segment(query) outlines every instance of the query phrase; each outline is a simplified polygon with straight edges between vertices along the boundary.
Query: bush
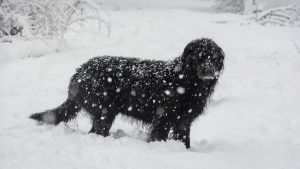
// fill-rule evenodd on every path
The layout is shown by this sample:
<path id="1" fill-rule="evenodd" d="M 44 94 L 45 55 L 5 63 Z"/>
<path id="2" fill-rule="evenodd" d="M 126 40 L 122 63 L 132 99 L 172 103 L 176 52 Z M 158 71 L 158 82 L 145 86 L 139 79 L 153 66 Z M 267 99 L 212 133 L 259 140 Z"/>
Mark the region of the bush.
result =
<path id="1" fill-rule="evenodd" d="M 21 34 L 23 27 L 20 23 L 19 19 L 21 17 L 11 11 L 10 8 L 7 3 L 6 3 L 2 0 L 0 0 L 0 37 L 4 36 Z"/>
<path id="2" fill-rule="evenodd" d="M 103 18 L 99 16 L 101 10 L 99 7 L 99 5 L 90 0 L 0 0 L 0 31 L 2 32 L 2 36 L 10 35 L 14 35 L 22 32 L 23 29 L 27 30 L 27 36 L 41 37 L 46 38 L 63 38 L 64 33 L 69 29 L 71 25 L 77 22 L 82 21 L 89 19 L 96 20 L 100 23 L 107 25 L 107 22 Z"/>

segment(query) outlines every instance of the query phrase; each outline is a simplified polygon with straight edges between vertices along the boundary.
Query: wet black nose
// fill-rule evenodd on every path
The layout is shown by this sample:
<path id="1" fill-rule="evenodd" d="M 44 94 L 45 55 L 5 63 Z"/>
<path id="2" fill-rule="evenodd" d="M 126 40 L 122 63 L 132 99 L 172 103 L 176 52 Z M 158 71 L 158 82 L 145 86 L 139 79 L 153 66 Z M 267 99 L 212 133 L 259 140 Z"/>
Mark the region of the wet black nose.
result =
<path id="1" fill-rule="evenodd" d="M 212 76 L 213 75 L 215 70 L 214 65 L 214 64 L 210 62 L 206 62 L 204 66 L 204 73 L 203 71 L 204 75 L 208 76 Z"/>
<path id="2" fill-rule="evenodd" d="M 210 68 L 205 68 L 204 73 L 206 75 L 213 75 L 214 73 L 214 69 L 209 67 Z"/>

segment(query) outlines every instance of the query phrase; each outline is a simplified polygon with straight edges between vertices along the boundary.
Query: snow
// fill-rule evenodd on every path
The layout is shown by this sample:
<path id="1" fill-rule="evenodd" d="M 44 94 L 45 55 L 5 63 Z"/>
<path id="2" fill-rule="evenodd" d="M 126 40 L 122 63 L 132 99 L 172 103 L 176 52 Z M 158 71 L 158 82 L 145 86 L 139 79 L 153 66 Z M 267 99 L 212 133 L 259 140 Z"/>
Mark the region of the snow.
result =
<path id="1" fill-rule="evenodd" d="M 105 108 L 104 108 L 101 110 L 103 114 L 106 114 L 107 113 L 107 109 Z"/>
<path id="2" fill-rule="evenodd" d="M 138 10 L 129 7 L 123 10 L 121 4 L 118 11 L 110 11 L 112 26 L 111 35 L 107 36 L 95 31 L 77 32 L 68 32 L 65 37 L 68 45 L 66 51 L 61 51 L 59 45 L 47 45 L 39 40 L 26 41 L 16 38 L 10 43 L 0 43 L 0 168 L 18 169 L 37 168 L 51 169 L 56 168 L 100 168 L 109 169 L 128 168 L 132 169 L 169 168 L 175 169 L 184 168 L 189 169 L 202 168 L 225 169 L 298 169 L 300 165 L 300 106 L 299 102 L 300 92 L 300 55 L 298 49 L 300 45 L 299 28 L 260 26 L 244 22 L 246 17 L 230 14 L 214 14 L 198 11 L 204 6 L 197 6 L 197 1 L 193 0 L 194 10 L 178 9 L 179 0 L 171 9 L 157 10 L 156 6 L 162 3 L 154 4 L 149 8 Z M 168 60 L 180 55 L 186 44 L 192 40 L 201 37 L 209 37 L 216 41 L 225 51 L 225 68 L 220 77 L 218 85 L 204 116 L 199 117 L 191 127 L 191 149 L 187 150 L 183 144 L 175 141 L 146 143 L 147 127 L 137 123 L 131 124 L 130 119 L 118 117 L 111 130 L 111 136 L 105 138 L 94 134 L 87 134 L 91 126 L 89 118 L 82 111 L 78 118 L 66 125 L 62 124 L 55 126 L 39 125 L 28 118 L 30 114 L 59 106 L 66 99 L 69 80 L 77 67 L 92 57 L 102 55 L 130 56 L 146 59 L 159 59 Z M 163 108 L 159 111 L 163 114 Z"/>
<path id="3" fill-rule="evenodd" d="M 132 96 L 136 96 L 136 91 L 134 90 L 132 90 L 131 93 Z"/>
<path id="4" fill-rule="evenodd" d="M 177 90 L 176 88 L 177 93 L 182 94 L 186 93 L 185 92 L 185 88 L 181 87 L 177 87 Z"/>
<path id="5" fill-rule="evenodd" d="M 159 116 L 162 117 L 164 114 L 165 110 L 162 106 L 158 106 L 156 111 Z"/>
<path id="6" fill-rule="evenodd" d="M 134 9 L 138 10 L 145 9 L 173 9 L 184 8 L 192 10 L 206 10 L 211 7 L 214 3 L 214 0 L 191 0 L 185 1 L 177 0 L 173 0 L 171 4 L 169 0 L 142 0 L 144 1 L 138 0 L 115 0 L 111 1 L 107 1 L 105 2 L 107 6 L 111 9 L 120 10 L 130 10 Z"/>
<path id="7" fill-rule="evenodd" d="M 110 77 L 108 77 L 107 80 L 110 84 L 112 82 L 112 78 Z"/>
<path id="8" fill-rule="evenodd" d="M 170 90 L 166 90 L 164 91 L 166 95 L 170 95 L 170 93 L 171 95 Z"/>

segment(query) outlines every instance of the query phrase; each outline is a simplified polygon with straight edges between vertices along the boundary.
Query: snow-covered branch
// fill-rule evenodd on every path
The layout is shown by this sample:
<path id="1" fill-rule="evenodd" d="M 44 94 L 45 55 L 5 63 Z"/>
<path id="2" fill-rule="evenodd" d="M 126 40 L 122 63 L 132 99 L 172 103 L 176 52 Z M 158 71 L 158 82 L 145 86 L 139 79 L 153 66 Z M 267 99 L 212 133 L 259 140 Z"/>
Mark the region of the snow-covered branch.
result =
<path id="1" fill-rule="evenodd" d="M 298 7 L 292 7 L 288 6 L 290 7 L 285 7 L 275 8 L 268 10 L 262 12 L 258 14 L 255 21 L 263 25 L 270 25 L 289 26 L 300 26 L 300 8 Z"/>
<path id="2" fill-rule="evenodd" d="M 27 36 L 35 37 L 54 38 L 63 38 L 64 34 L 72 24 L 92 19 L 98 21 L 100 26 L 101 24 L 108 25 L 107 18 L 105 13 L 101 11 L 100 5 L 96 3 L 91 0 L 63 0 L 65 1 L 57 0 L 0 0 L 0 37 L 8 35 L 14 35 L 20 33 L 25 30 Z"/>

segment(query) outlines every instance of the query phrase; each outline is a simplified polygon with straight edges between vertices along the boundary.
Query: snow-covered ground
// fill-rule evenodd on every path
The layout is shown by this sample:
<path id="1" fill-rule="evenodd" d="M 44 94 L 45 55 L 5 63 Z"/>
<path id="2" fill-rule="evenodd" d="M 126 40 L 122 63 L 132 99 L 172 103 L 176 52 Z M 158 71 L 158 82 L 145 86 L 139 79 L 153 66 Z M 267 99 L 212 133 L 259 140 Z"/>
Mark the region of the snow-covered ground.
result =
<path id="1" fill-rule="evenodd" d="M 132 9 L 109 11 L 111 18 L 111 32 L 110 36 L 91 30 L 79 33 L 70 32 L 65 36 L 68 49 L 63 52 L 55 52 L 59 47 L 52 44 L 47 46 L 41 41 L 37 40 L 25 42 L 14 38 L 12 43 L 0 43 L 0 168 L 7 169 L 75 168 L 128 169 L 195 169 L 199 168 L 220 169 L 300 169 L 300 163 L 300 56 L 300 29 L 284 27 L 265 27 L 253 24 L 247 24 L 244 17 L 231 14 L 213 14 L 200 12 L 196 10 L 174 9 L 157 10 L 151 9 L 136 10 Z M 225 69 L 211 101 L 206 110 L 206 114 L 198 119 L 192 126 L 191 137 L 191 150 L 186 150 L 183 144 L 175 141 L 146 143 L 144 134 L 139 130 L 146 130 L 138 125 L 132 125 L 121 118 L 117 119 L 111 131 L 112 135 L 119 129 L 125 130 L 127 136 L 119 138 L 99 136 L 87 133 L 91 126 L 88 119 L 84 115 L 80 115 L 78 119 L 66 125 L 62 124 L 56 127 L 50 126 L 40 126 L 28 118 L 30 114 L 58 106 L 66 98 L 69 79 L 77 67 L 92 57 L 107 54 L 166 60 L 171 59 L 181 54 L 183 49 L 188 42 L 199 37 L 209 37 L 216 41 L 225 51 Z"/>

